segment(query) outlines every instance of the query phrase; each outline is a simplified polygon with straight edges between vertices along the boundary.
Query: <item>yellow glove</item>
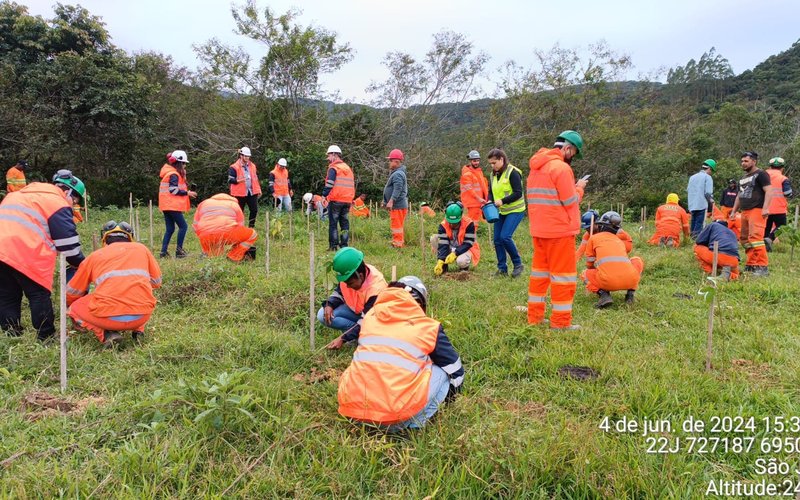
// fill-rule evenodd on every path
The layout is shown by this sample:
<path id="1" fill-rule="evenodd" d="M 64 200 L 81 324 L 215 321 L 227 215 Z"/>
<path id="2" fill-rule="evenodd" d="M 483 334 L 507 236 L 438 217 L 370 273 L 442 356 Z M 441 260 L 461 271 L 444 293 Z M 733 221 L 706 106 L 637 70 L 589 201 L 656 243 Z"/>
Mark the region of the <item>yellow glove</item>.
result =
<path id="1" fill-rule="evenodd" d="M 436 265 L 434 268 L 434 273 L 437 277 L 438 276 L 442 274 L 444 270 L 443 267 L 445 263 L 446 262 L 442 260 L 438 260 Z"/>
<path id="2" fill-rule="evenodd" d="M 455 253 L 456 252 L 451 252 L 446 258 L 444 262 L 448 265 L 455 263 L 457 256 Z"/>

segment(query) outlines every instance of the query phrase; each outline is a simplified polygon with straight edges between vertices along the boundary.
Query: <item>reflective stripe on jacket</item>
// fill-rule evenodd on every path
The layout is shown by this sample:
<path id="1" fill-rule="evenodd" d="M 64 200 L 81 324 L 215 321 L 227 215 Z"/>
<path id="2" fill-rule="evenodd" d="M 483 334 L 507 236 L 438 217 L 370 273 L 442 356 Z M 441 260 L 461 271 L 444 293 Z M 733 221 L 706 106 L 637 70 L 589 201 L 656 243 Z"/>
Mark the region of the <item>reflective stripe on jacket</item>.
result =
<path id="1" fill-rule="evenodd" d="M 530 171 L 527 181 L 526 195 L 531 237 L 558 238 L 577 235 L 580 230 L 580 221 L 579 204 L 583 196 L 583 189 L 576 187 L 572 169 L 563 159 L 563 151 L 559 148 L 541 148 L 529 161 Z"/>
<path id="2" fill-rule="evenodd" d="M 223 234 L 235 227 L 244 225 L 244 218 L 242 210 L 234 197 L 223 193 L 219 193 L 204 201 L 199 204 L 194 216 L 193 223 L 193 228 L 198 236 L 204 235 Z"/>
<path id="3" fill-rule="evenodd" d="M 452 227 L 445 219 L 440 223 L 439 240 L 439 246 L 443 245 L 447 245 L 448 249 L 448 255 L 452 251 L 452 247 L 456 247 L 455 253 L 458 255 L 468 252 L 470 253 L 472 260 L 471 264 L 476 267 L 480 259 L 480 248 L 477 239 L 476 228 L 473 220 L 463 214 L 460 224 L 458 232 L 454 241 Z M 447 240 L 443 241 L 440 230 L 444 230 Z M 465 249 L 461 248 L 466 242 L 472 244 Z M 471 227 L 473 233 L 465 233 Z"/>
<path id="4" fill-rule="evenodd" d="M 92 282 L 96 287 L 89 296 L 89 312 L 98 317 L 140 314 L 151 314 L 157 303 L 151 289 L 160 287 L 162 282 L 161 272 L 158 264 L 146 245 L 136 242 L 116 242 L 108 245 L 92 253 L 80 266 L 77 272 L 67 285 L 67 303 L 70 304 L 85 294 Z"/>
<path id="5" fill-rule="evenodd" d="M 364 318 L 357 347 L 354 353 L 352 362 L 341 377 L 338 390 L 339 412 L 344 416 L 363 421 L 387 425 L 404 421 L 419 413 L 427 404 L 432 362 L 430 356 L 435 347 L 440 323 L 427 316 L 408 291 L 400 288 L 388 288 L 379 295 L 375 305 Z"/>
<path id="6" fill-rule="evenodd" d="M 285 196 L 290 194 L 290 187 L 288 173 L 288 169 L 277 166 L 271 171 L 270 187 L 272 188 L 272 194 L 279 196 Z"/>
<path id="7" fill-rule="evenodd" d="M 512 172 L 515 171 L 519 173 L 521 178 L 521 172 L 515 166 L 508 164 L 499 178 L 495 175 L 491 175 L 491 188 L 494 201 L 500 200 L 512 194 L 513 190 L 509 179 Z M 499 207 L 499 214 L 506 215 L 512 213 L 521 212 L 525 212 L 525 196 L 521 196 L 518 200 L 503 205 Z"/>
<path id="8" fill-rule="evenodd" d="M 331 188 L 327 196 L 328 201 L 352 204 L 355 194 L 355 184 L 353 171 L 347 164 L 340 160 L 338 160 L 329 165 L 329 169 L 333 169 L 335 173 L 335 178 L 331 186 L 327 186 L 330 181 L 326 182 L 326 186 Z"/>
<path id="9" fill-rule="evenodd" d="M 236 177 L 237 184 L 230 184 L 230 195 L 237 197 L 243 197 L 247 196 L 247 190 L 244 167 L 241 158 L 240 158 L 229 167 L 234 170 Z M 251 161 L 248 164 L 248 170 L 250 175 L 251 185 L 251 195 L 258 195 L 262 194 L 262 190 L 259 181 L 257 173 L 257 167 L 255 163 Z"/>
<path id="10" fill-rule="evenodd" d="M 633 265 L 627 255 L 624 243 L 614 234 L 607 232 L 600 232 L 594 234 L 588 241 L 586 252 L 586 263 L 587 269 L 596 268 L 598 272 L 598 281 L 602 284 L 601 288 L 609 290 L 636 289 L 640 278 L 639 272 Z"/>
<path id="11" fill-rule="evenodd" d="M 7 188 L 7 193 L 15 192 L 20 190 L 26 186 L 26 179 L 23 171 L 15 167 L 11 167 L 7 172 L 6 176 Z"/>
<path id="12" fill-rule="evenodd" d="M 785 194 L 784 185 L 788 178 L 782 174 L 779 169 L 770 168 L 767 171 L 770 177 L 773 196 L 769 208 L 769 215 L 782 214 L 786 214 L 788 209 L 788 204 L 786 196 L 791 196 L 792 192 L 790 186 L 787 193 Z"/>
<path id="13" fill-rule="evenodd" d="M 354 203 L 351 209 L 351 213 L 352 213 L 356 216 L 366 217 L 370 215 L 370 210 L 364 203 L 360 198 L 355 198 Z"/>
<path id="14" fill-rule="evenodd" d="M 668 203 L 658 207 L 656 214 L 655 220 L 656 232 L 659 234 L 678 235 L 682 232 L 688 232 L 689 228 L 689 218 L 687 213 L 682 207 L 675 203 Z"/>
<path id="15" fill-rule="evenodd" d="M 488 184 L 481 168 L 474 168 L 470 165 L 464 165 L 461 170 L 460 185 L 461 201 L 465 208 L 470 208 L 481 207 L 480 199 L 488 200 Z"/>
<path id="16" fill-rule="evenodd" d="M 159 208 L 162 212 L 169 211 L 188 212 L 190 208 L 190 200 L 188 195 L 179 195 L 170 191 L 170 177 L 175 174 L 178 178 L 178 191 L 188 192 L 188 187 L 185 177 L 181 176 L 175 168 L 168 164 L 164 164 L 160 172 L 161 181 L 159 188 L 159 201 L 158 199 Z"/>

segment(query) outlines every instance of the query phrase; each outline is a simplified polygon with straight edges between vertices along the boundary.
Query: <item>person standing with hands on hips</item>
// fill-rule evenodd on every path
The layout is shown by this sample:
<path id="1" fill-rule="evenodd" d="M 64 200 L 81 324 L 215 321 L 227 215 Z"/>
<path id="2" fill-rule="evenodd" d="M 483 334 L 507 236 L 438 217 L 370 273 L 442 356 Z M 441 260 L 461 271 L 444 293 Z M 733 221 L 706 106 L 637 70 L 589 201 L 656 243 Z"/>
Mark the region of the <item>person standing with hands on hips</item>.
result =
<path id="1" fill-rule="evenodd" d="M 499 218 L 494 227 L 494 243 L 497 260 L 496 276 L 508 276 L 507 253 L 510 258 L 513 266 L 511 277 L 515 278 L 521 275 L 524 270 L 520 255 L 513 239 L 513 235 L 525 214 L 525 201 L 523 197 L 523 191 L 521 173 L 518 168 L 509 163 L 506 153 L 500 149 L 492 149 L 487 156 L 493 171 L 491 178 L 491 188 L 489 192 L 489 201 L 494 203 L 498 207 Z"/>
<path id="2" fill-rule="evenodd" d="M 185 166 L 189 163 L 186 152 L 182 150 L 176 150 L 167 156 L 167 163 L 163 165 L 160 173 L 161 179 L 159 190 L 159 208 L 164 215 L 166 230 L 162 242 L 160 257 L 169 257 L 168 249 L 171 238 L 177 224 L 178 230 L 177 245 L 175 254 L 176 258 L 184 258 L 189 254 L 184 250 L 183 245 L 188 227 L 183 214 L 190 210 L 190 199 L 196 198 L 197 193 L 188 189 Z"/>
<path id="3" fill-rule="evenodd" d="M 746 251 L 746 262 L 745 271 L 752 272 L 753 276 L 761 277 L 769 275 L 768 264 L 768 258 L 764 238 L 766 226 L 766 221 L 770 214 L 769 209 L 773 196 L 770 176 L 764 171 L 757 167 L 758 154 L 752 151 L 747 151 L 741 155 L 741 164 L 746 176 L 739 181 L 739 191 L 728 220 L 733 220 L 738 209 L 742 210 L 740 241 Z"/>
<path id="4" fill-rule="evenodd" d="M 408 213 L 408 191 L 406 171 L 406 167 L 402 163 L 404 159 L 404 155 L 400 149 L 393 149 L 388 156 L 390 170 L 390 174 L 383 192 L 383 200 L 382 205 L 386 207 L 390 212 L 390 225 L 392 236 L 392 246 L 396 248 L 400 248 L 404 246 L 404 223 Z"/>
<path id="5" fill-rule="evenodd" d="M 239 158 L 229 167 L 228 176 L 228 183 L 230 186 L 230 194 L 236 198 L 243 211 L 246 204 L 249 209 L 249 227 L 254 229 L 258 210 L 258 199 L 262 196 L 262 191 L 258 177 L 256 165 L 250 160 L 251 156 L 251 150 L 247 147 L 242 147 L 239 151 Z"/>

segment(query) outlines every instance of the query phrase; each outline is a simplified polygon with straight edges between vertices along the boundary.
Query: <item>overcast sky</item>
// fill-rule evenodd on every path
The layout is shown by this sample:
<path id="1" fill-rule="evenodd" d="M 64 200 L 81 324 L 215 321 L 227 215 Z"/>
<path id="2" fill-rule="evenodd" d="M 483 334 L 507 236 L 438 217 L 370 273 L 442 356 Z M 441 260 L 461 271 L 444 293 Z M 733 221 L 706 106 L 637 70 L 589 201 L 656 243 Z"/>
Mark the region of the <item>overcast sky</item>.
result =
<path id="1" fill-rule="evenodd" d="M 323 26 L 338 33 L 340 41 L 349 43 L 355 52 L 353 60 L 336 73 L 324 79 L 326 91 L 339 91 L 342 100 L 361 102 L 367 100 L 365 88 L 372 81 L 386 79 L 386 70 L 380 63 L 387 52 L 401 50 L 421 59 L 430 46 L 433 34 L 445 28 L 462 33 L 491 57 L 488 66 L 491 73 L 511 58 L 526 67 L 533 62 L 533 49 L 548 49 L 557 43 L 570 48 L 580 48 L 603 39 L 616 51 L 630 55 L 635 67 L 630 78 L 686 63 L 691 57 L 697 59 L 712 46 L 730 62 L 736 75 L 751 68 L 769 56 L 787 49 L 800 37 L 800 2 L 796 0 L 696 0 L 586 1 L 552 2 L 505 0 L 305 0 L 272 0 L 268 4 L 280 14 L 294 6 L 303 9 L 300 23 Z M 257 47 L 234 33 L 229 0 L 81 0 L 81 5 L 103 19 L 115 45 L 129 52 L 154 51 L 170 55 L 179 64 L 195 70 L 199 63 L 191 46 L 215 37 L 233 45 L 243 45 L 258 57 Z M 16 1 L 28 6 L 31 14 L 52 18 L 53 1 L 48 0 Z M 495 90 L 494 82 L 486 81 L 482 86 L 488 94 Z"/>

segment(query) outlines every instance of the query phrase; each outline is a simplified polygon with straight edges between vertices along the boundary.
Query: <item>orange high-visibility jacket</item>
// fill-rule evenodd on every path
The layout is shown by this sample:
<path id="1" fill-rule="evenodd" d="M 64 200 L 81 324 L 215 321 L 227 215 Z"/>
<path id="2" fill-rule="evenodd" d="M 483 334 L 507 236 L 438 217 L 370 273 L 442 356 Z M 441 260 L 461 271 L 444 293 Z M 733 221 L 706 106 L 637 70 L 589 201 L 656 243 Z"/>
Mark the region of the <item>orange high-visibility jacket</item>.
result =
<path id="1" fill-rule="evenodd" d="M 355 198 L 351 210 L 354 216 L 359 217 L 368 217 L 370 214 L 370 210 L 364 203 L 360 198 Z"/>
<path id="2" fill-rule="evenodd" d="M 655 218 L 656 234 L 675 235 L 680 235 L 681 231 L 688 234 L 689 228 L 689 217 L 686 211 L 676 203 L 667 203 L 658 207 Z"/>
<path id="3" fill-rule="evenodd" d="M 338 160 L 328 166 L 330 169 L 334 169 L 336 173 L 336 178 L 327 198 L 330 201 L 352 204 L 355 196 L 355 184 L 353 172 L 349 165 L 340 160 Z"/>
<path id="4" fill-rule="evenodd" d="M 434 350 L 440 325 L 438 321 L 427 317 L 410 293 L 400 288 L 387 288 L 378 297 L 373 307 L 365 316 L 352 362 L 341 376 L 338 391 L 339 413 L 344 416 L 363 421 L 387 425 L 404 421 L 419 413 L 427 403 L 432 363 L 429 355 Z"/>
<path id="5" fill-rule="evenodd" d="M 435 217 L 436 213 L 431 207 L 426 205 L 421 207 L 420 210 L 423 215 L 429 217 Z"/>
<path id="6" fill-rule="evenodd" d="M 580 221 L 579 204 L 583 196 L 583 189 L 576 187 L 572 169 L 563 159 L 563 151 L 559 148 L 542 148 L 531 157 L 529 164 L 531 170 L 527 179 L 527 204 L 531 236 L 541 238 L 558 238 L 577 235 L 580 230 Z"/>
<path id="7" fill-rule="evenodd" d="M 339 288 L 343 299 L 347 306 L 357 314 L 361 314 L 367 301 L 373 296 L 377 296 L 379 292 L 385 289 L 388 285 L 382 273 L 373 266 L 368 264 L 366 266 L 368 270 L 367 276 L 361 287 L 357 290 L 353 290 L 344 282 L 339 283 Z"/>
<path id="8" fill-rule="evenodd" d="M 193 228 L 198 236 L 205 235 L 223 234 L 235 227 L 244 225 L 244 218 L 242 210 L 234 197 L 223 193 L 219 193 L 204 201 L 199 204 L 194 216 L 193 223 Z"/>
<path id="9" fill-rule="evenodd" d="M 737 239 L 741 238 L 740 237 L 741 231 L 741 212 L 737 212 L 733 220 L 729 219 L 715 204 L 712 212 L 712 220 L 722 220 L 727 221 L 728 227 L 735 234 Z"/>
<path id="10" fill-rule="evenodd" d="M 230 195 L 237 197 L 243 197 L 247 196 L 247 190 L 243 165 L 241 158 L 229 166 L 236 172 L 237 184 L 230 184 Z M 251 161 L 248 164 L 248 168 L 251 180 L 251 193 L 254 195 L 258 195 L 262 194 L 262 190 L 259 181 L 257 173 L 257 167 L 255 163 Z"/>
<path id="11" fill-rule="evenodd" d="M 168 164 L 164 164 L 160 172 L 161 181 L 159 188 L 159 210 L 163 211 L 169 211 L 188 212 L 190 209 L 190 200 L 188 195 L 176 195 L 169 192 L 169 180 L 172 175 L 178 175 L 178 189 L 182 191 L 189 191 L 185 177 L 181 176 L 175 168 Z"/>
<path id="12" fill-rule="evenodd" d="M 631 252 L 633 248 L 633 242 L 631 236 L 621 228 L 615 235 L 624 243 L 627 254 Z M 582 237 L 582 240 L 580 245 L 576 251 L 576 261 L 578 261 L 584 256 L 586 247 L 588 243 L 590 236 L 589 231 L 585 231 Z"/>
<path id="13" fill-rule="evenodd" d="M 272 171 L 270 172 L 274 179 L 273 190 L 273 194 L 277 196 L 285 196 L 290 194 L 289 183 L 288 169 L 276 165 Z"/>
<path id="14" fill-rule="evenodd" d="M 474 168 L 469 165 L 463 165 L 461 172 L 460 183 L 461 201 L 465 208 L 470 208 L 481 207 L 480 199 L 488 200 L 488 183 L 481 168 Z"/>
<path id="15" fill-rule="evenodd" d="M 769 215 L 786 214 L 788 209 L 788 203 L 783 191 L 783 182 L 788 178 L 782 174 L 779 169 L 769 168 L 771 169 L 766 170 L 770 177 L 773 196 L 769 208 Z"/>
<path id="16" fill-rule="evenodd" d="M 463 245 L 467 227 L 474 221 L 465 215 L 463 215 L 460 224 L 458 233 L 456 239 L 458 245 Z M 473 244 L 468 252 L 471 256 L 473 266 L 477 266 L 481 256 L 479 244 L 477 238 L 477 234 L 472 235 L 475 239 Z M 446 220 L 442 220 L 441 225 L 450 241 L 453 241 L 453 233 L 450 224 Z"/>
<path id="17" fill-rule="evenodd" d="M 83 219 L 82 208 L 79 204 L 75 203 L 74 205 L 73 203 L 73 218 L 75 223 L 83 222 Z"/>
<path id="18" fill-rule="evenodd" d="M 151 289 L 160 287 L 162 281 L 160 267 L 146 245 L 136 242 L 116 242 L 108 245 L 90 254 L 79 267 L 77 272 L 67 285 L 67 305 L 71 304 L 86 293 L 91 283 L 95 283 L 95 288 L 89 296 L 89 310 L 94 316 L 101 317 L 140 314 L 151 314 L 157 303 Z"/>
<path id="19" fill-rule="evenodd" d="M 7 188 L 7 193 L 15 192 L 20 190 L 26 186 L 26 179 L 23 171 L 19 169 L 15 166 L 10 168 L 7 172 L 6 176 Z"/>
<path id="20" fill-rule="evenodd" d="M 596 268 L 598 272 L 598 280 L 603 285 L 599 288 L 609 290 L 624 290 L 637 288 L 640 277 L 638 270 L 632 265 L 625 248 L 625 244 L 614 234 L 607 232 L 600 232 L 594 234 L 589 240 L 586 251 L 586 265 L 588 269 Z"/>
<path id="21" fill-rule="evenodd" d="M 72 202 L 61 189 L 54 185 L 34 182 L 26 186 L 23 190 L 10 193 L 0 202 L 0 261 L 12 267 L 51 292 L 53 285 L 53 278 L 58 250 L 64 252 L 73 265 L 78 265 L 83 258 L 81 253 L 79 237 L 72 217 Z"/>

